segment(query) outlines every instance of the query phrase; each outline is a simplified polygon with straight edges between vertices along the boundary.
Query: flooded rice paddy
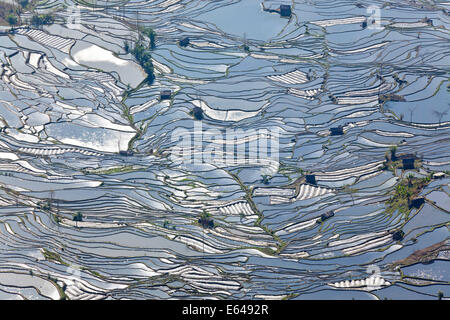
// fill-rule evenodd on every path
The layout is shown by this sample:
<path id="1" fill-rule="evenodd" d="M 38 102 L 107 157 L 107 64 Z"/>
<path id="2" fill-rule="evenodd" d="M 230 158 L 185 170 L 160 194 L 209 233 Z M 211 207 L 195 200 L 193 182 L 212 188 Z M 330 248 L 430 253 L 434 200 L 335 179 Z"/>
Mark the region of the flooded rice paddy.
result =
<path id="1" fill-rule="evenodd" d="M 39 12 L 54 12 L 56 24 L 35 28 L 20 25 L 13 33 L 0 33 L 0 299 L 185 299 L 437 299 L 439 291 L 449 298 L 449 214 L 450 124 L 448 67 L 450 63 L 448 1 L 264 1 L 266 7 L 292 6 L 291 18 L 262 10 L 261 0 L 70 1 L 50 0 L 39 3 Z M 195 106 L 203 110 L 202 130 L 255 130 L 276 128 L 280 131 L 278 163 L 254 162 L 216 165 L 212 163 L 176 164 L 170 156 L 174 146 L 171 135 L 178 128 L 193 130 L 195 120 L 191 113 Z M 433 179 L 422 192 L 426 203 L 406 214 L 397 210 L 387 214 L 385 202 L 402 178 L 411 172 L 422 178 L 433 172 L 446 172 L 442 179 Z M 145 72 L 123 45 L 138 40 L 136 25 L 152 27 L 156 33 L 156 46 L 151 52 L 156 78 L 151 85 L 144 84 Z M 422 164 L 418 170 L 383 170 L 385 152 L 398 145 L 398 153 L 417 154 Z M 399 267 L 396 263 L 416 252 L 442 242 L 431 261 Z M 67 5 L 78 5 L 81 13 L 80 28 L 69 29 Z M 376 28 L 364 25 L 371 5 L 380 8 L 380 21 Z M 202 228 L 198 221 L 204 209 L 211 215 L 215 228 Z M 171 100 L 159 100 L 161 90 L 172 90 Z M 393 240 L 392 231 L 402 229 L 405 234 L 403 240 Z M 304 173 L 315 174 L 316 185 L 306 182 Z M 330 135 L 330 129 L 342 126 L 343 135 Z M 332 210 L 335 215 L 318 223 L 321 215 Z M 180 47 L 179 40 L 189 37 L 189 45 Z M 82 213 L 83 221 L 72 221 L 76 213 Z M 382 99 L 396 94 L 404 99 Z M 268 177 L 260 172 L 270 166 Z"/>

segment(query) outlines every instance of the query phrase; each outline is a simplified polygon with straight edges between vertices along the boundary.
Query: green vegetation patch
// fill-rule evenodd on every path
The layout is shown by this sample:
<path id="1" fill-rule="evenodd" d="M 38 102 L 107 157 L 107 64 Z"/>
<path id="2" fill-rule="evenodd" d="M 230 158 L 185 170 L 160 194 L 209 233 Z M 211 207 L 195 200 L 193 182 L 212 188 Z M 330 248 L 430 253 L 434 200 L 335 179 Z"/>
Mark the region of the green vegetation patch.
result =
<path id="1" fill-rule="evenodd" d="M 134 47 L 127 41 L 124 42 L 124 48 L 125 52 L 130 53 L 135 57 L 138 62 L 147 74 L 146 82 L 149 84 L 153 83 L 155 78 L 154 71 L 154 67 L 151 58 L 150 50 L 154 48 L 155 44 L 156 34 L 152 28 L 148 27 L 139 27 L 139 33 L 144 35 L 149 38 L 149 45 L 147 46 L 144 41 L 140 39 L 135 43 Z"/>
<path id="2" fill-rule="evenodd" d="M 409 213 L 411 200 L 419 194 L 427 184 L 431 181 L 431 177 L 421 178 L 414 177 L 413 175 L 408 175 L 408 177 L 401 180 L 394 190 L 394 193 L 389 200 L 387 200 L 388 207 L 386 210 L 386 212 L 391 214 L 397 210 L 401 213 Z"/>
<path id="3" fill-rule="evenodd" d="M 34 14 L 32 17 L 30 22 L 32 26 L 38 27 L 44 25 L 49 25 L 54 23 L 54 19 L 53 15 L 49 14 L 45 14 L 37 15 L 39 14 Z"/>
<path id="4" fill-rule="evenodd" d="M 0 1 L 0 25 L 15 25 L 19 22 L 20 7 L 16 5 Z"/>
<path id="5" fill-rule="evenodd" d="M 44 258 L 49 261 L 51 261 L 59 263 L 64 265 L 68 265 L 67 263 L 63 261 L 60 255 L 54 252 L 49 251 L 49 250 L 44 248 L 43 251 Z"/>
<path id="6" fill-rule="evenodd" d="M 133 166 L 123 166 L 121 167 L 116 167 L 107 169 L 91 170 L 86 170 L 86 172 L 84 173 L 90 174 L 94 174 L 105 175 L 119 173 L 129 172 L 134 171 L 139 169 Z"/>

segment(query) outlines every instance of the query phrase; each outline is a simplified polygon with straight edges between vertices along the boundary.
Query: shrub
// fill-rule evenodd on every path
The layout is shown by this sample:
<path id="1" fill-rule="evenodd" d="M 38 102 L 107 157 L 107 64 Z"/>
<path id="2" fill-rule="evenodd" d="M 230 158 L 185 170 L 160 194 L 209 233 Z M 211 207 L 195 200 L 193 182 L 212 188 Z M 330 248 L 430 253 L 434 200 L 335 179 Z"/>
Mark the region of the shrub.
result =
<path id="1" fill-rule="evenodd" d="M 153 64 L 151 60 L 151 55 L 150 53 L 142 43 L 142 42 L 138 41 L 133 49 L 130 51 L 134 56 L 144 70 L 147 74 L 147 80 L 146 78 L 147 83 L 151 84 L 155 78 L 154 73 L 154 69 Z"/>
<path id="2" fill-rule="evenodd" d="M 53 16 L 49 14 L 45 14 L 41 15 L 34 14 L 31 19 L 31 23 L 32 25 L 37 27 L 43 25 L 49 25 L 53 23 L 54 22 L 54 18 Z"/>
<path id="3" fill-rule="evenodd" d="M 80 222 L 84 221 L 83 220 L 83 216 L 81 212 L 77 212 L 77 214 L 73 216 L 73 221 Z"/>
<path id="4" fill-rule="evenodd" d="M 22 8 L 26 8 L 28 6 L 29 2 L 28 0 L 20 0 L 19 3 Z"/>
<path id="5" fill-rule="evenodd" d="M 391 160 L 394 161 L 396 160 L 396 155 L 397 147 L 395 146 L 391 146 L 390 148 Z"/>
<path id="6" fill-rule="evenodd" d="M 194 107 L 192 111 L 192 113 L 195 119 L 198 120 L 202 120 L 203 118 L 203 110 L 199 107 Z"/>
<path id="7" fill-rule="evenodd" d="M 214 224 L 213 219 L 212 219 L 210 214 L 205 210 L 204 209 L 199 220 L 198 218 L 198 222 L 203 228 L 208 229 L 208 228 L 212 229 L 214 228 Z"/>
<path id="8" fill-rule="evenodd" d="M 9 14 L 6 19 L 9 25 L 13 26 L 17 24 L 18 22 L 18 18 L 17 16 L 13 14 Z"/>
<path id="9" fill-rule="evenodd" d="M 0 1 L 0 18 L 1 18 L 6 21 L 7 21 L 7 16 L 11 14 L 15 14 L 17 10 L 17 9 L 14 4 L 7 3 L 3 1 Z"/>
<path id="10" fill-rule="evenodd" d="M 143 34 L 149 38 L 150 42 L 150 48 L 153 49 L 155 48 L 156 33 L 155 32 L 151 27 L 143 27 L 139 29 L 142 33 Z"/>

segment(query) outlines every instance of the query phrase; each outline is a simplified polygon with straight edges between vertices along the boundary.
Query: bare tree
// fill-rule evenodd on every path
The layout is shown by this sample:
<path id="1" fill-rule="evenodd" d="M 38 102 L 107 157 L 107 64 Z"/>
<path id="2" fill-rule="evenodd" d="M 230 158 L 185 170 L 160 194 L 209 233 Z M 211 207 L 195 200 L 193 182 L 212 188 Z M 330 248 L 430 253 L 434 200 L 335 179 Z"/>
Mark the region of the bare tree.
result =
<path id="1" fill-rule="evenodd" d="M 243 47 L 245 51 L 249 51 L 249 47 L 246 33 L 244 33 L 243 36 Z"/>
<path id="2" fill-rule="evenodd" d="M 141 41 L 142 39 L 142 35 L 140 31 L 140 25 L 139 14 L 139 10 L 136 10 L 136 27 L 138 35 L 138 41 Z"/>
<path id="3" fill-rule="evenodd" d="M 433 114 L 438 117 L 439 121 L 439 125 L 441 124 L 442 120 L 442 119 L 446 114 L 447 116 L 448 110 L 444 111 L 440 112 L 442 111 L 433 110 Z"/>
<path id="4" fill-rule="evenodd" d="M 343 191 L 351 195 L 353 205 L 355 204 L 353 194 L 357 192 L 358 190 L 359 189 L 351 188 L 350 185 L 345 185 Z"/>
<path id="5" fill-rule="evenodd" d="M 408 108 L 408 109 L 410 113 L 410 121 L 412 124 L 413 120 L 412 122 L 413 116 L 413 114 L 415 110 L 417 107 L 417 106 L 414 108 L 410 108 L 412 107 Z"/>
<path id="6" fill-rule="evenodd" d="M 54 190 L 51 190 L 50 193 L 49 206 L 49 208 L 50 210 L 53 204 L 54 194 L 55 193 Z"/>

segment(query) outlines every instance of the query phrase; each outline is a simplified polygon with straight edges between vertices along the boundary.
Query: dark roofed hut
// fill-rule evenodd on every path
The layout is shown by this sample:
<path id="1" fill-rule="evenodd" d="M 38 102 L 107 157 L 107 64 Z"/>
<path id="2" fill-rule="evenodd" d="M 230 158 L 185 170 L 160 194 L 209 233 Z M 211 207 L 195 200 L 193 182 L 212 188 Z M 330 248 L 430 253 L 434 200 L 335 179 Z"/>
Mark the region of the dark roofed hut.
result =
<path id="1" fill-rule="evenodd" d="M 196 120 L 203 120 L 203 110 L 199 107 L 194 107 L 192 111 L 192 114 Z"/>
<path id="2" fill-rule="evenodd" d="M 309 174 L 305 176 L 306 180 L 306 184 L 307 183 L 315 185 L 317 184 L 316 182 L 315 175 Z"/>
<path id="3" fill-rule="evenodd" d="M 119 151 L 119 155 L 124 156 L 133 156 L 134 154 L 134 152 L 130 151 Z"/>
<path id="4" fill-rule="evenodd" d="M 203 228 L 208 229 L 213 229 L 214 227 L 214 223 L 212 219 L 202 218 L 201 218 L 197 220 L 199 221 L 198 222 Z"/>
<path id="5" fill-rule="evenodd" d="M 343 127 L 341 126 L 336 127 L 330 128 L 331 135 L 334 136 L 338 135 L 342 135 L 344 134 L 343 129 Z"/>
<path id="6" fill-rule="evenodd" d="M 420 208 L 420 207 L 425 201 L 424 197 L 416 197 L 412 199 L 411 199 L 409 203 L 409 208 Z"/>
<path id="7" fill-rule="evenodd" d="M 280 5 L 280 15 L 283 17 L 290 17 L 291 15 L 291 6 L 289 5 Z"/>
<path id="8" fill-rule="evenodd" d="M 188 37 L 186 37 L 184 38 L 179 41 L 179 45 L 182 47 L 186 47 L 188 44 L 189 46 L 190 40 Z"/>
<path id="9" fill-rule="evenodd" d="M 414 164 L 415 158 L 413 157 L 409 158 L 410 157 L 406 158 L 403 158 L 402 161 L 403 168 L 404 170 L 407 169 L 413 169 L 415 168 Z"/>
<path id="10" fill-rule="evenodd" d="M 273 13 L 279 13 L 281 17 L 290 17 L 292 12 L 291 11 L 291 5 L 279 5 L 281 6 L 277 9 L 266 8 L 264 5 L 264 2 L 261 3 L 263 10 L 264 11 L 265 11 Z"/>
<path id="11" fill-rule="evenodd" d="M 171 90 L 162 90 L 160 93 L 160 100 L 172 99 L 171 98 L 172 94 Z"/>
<path id="12" fill-rule="evenodd" d="M 404 236 L 404 232 L 402 230 L 398 230 L 393 233 L 393 240 L 395 241 L 399 241 L 403 240 Z"/>
<path id="13" fill-rule="evenodd" d="M 404 170 L 410 169 L 414 169 L 415 167 L 414 163 L 417 158 L 414 154 L 401 154 L 395 157 L 397 158 L 395 159 L 402 160 L 402 165 Z"/>
<path id="14" fill-rule="evenodd" d="M 323 222 L 328 219 L 334 216 L 334 212 L 335 211 L 331 210 L 327 212 L 322 214 L 320 217 L 321 218 L 317 220 L 317 223 L 319 223 Z"/>

